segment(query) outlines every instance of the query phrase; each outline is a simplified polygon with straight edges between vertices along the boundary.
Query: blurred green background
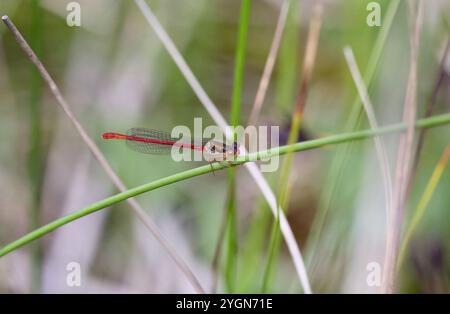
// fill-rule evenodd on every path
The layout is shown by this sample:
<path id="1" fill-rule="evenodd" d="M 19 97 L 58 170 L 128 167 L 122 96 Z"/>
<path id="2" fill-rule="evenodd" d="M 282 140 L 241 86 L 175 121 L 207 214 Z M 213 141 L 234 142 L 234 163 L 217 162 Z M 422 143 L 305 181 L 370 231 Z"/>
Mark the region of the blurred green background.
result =
<path id="1" fill-rule="evenodd" d="M 167 157 L 137 154 L 116 142 L 102 142 L 102 131 L 123 131 L 138 126 L 170 131 L 176 125 L 193 126 L 194 117 L 202 117 L 204 126 L 214 123 L 133 1 L 77 0 L 81 7 L 81 27 L 70 27 L 66 23 L 68 1 L 34 0 L 1 0 L 0 14 L 8 14 L 46 66 L 82 124 L 129 188 L 194 167 L 203 163 L 176 163 Z M 0 25 L 0 246 L 6 244 L 41 225 L 115 193 L 116 191 L 4 24 Z M 0 293 L 51 292 L 78 293 L 124 292 L 194 292 L 185 278 L 161 246 L 129 209 L 125 202 L 65 226 L 51 234 L 5 257 L 0 258 Z M 336 156 L 337 145 L 295 154 L 291 175 L 291 198 L 288 207 L 288 218 L 307 264 L 313 292 L 349 293 L 349 292 L 374 293 L 380 288 L 367 285 L 368 263 L 383 263 L 385 225 L 383 184 L 372 139 L 354 144 L 331 203 L 320 236 L 311 228 L 324 201 L 332 159 Z M 390 1 L 381 1 L 382 27 L 368 27 L 366 21 L 368 0 L 326 0 L 317 55 L 301 130 L 310 139 L 343 132 L 357 92 L 343 55 L 343 46 L 350 45 L 363 74 L 383 25 Z M 231 100 L 240 0 L 158 0 L 147 1 L 210 97 L 228 121 Z M 208 290 L 213 282 L 212 265 L 227 202 L 227 172 L 205 175 L 155 190 L 136 198 Z M 399 291 L 408 293 L 450 293 L 450 170 L 447 168 L 413 238 L 399 275 Z M 288 21 L 258 125 L 279 125 L 282 135 L 287 135 L 302 72 L 302 65 L 314 0 L 291 0 Z M 231 292 L 260 292 L 273 217 L 255 183 L 243 167 L 237 169 L 237 251 L 233 258 L 236 260 L 235 285 Z M 380 126 L 401 121 L 409 65 L 409 18 L 406 0 L 400 1 L 369 90 Z M 246 124 L 266 60 L 282 2 L 277 0 L 252 0 L 248 32 L 241 121 Z M 439 64 L 450 33 L 450 0 L 424 1 L 424 20 L 419 54 L 418 115 L 423 116 L 439 71 Z M 441 155 L 450 140 L 450 126 L 439 127 L 428 131 L 405 217 L 407 224 Z M 268 292 L 302 292 L 290 256 L 283 242 L 274 277 Z M 450 112 L 450 60 L 446 64 L 446 74 L 432 114 Z M 80 287 L 71 287 L 66 282 L 68 262 L 77 262 L 81 267 L 82 283 Z M 394 170 L 399 134 L 385 136 L 392 169 Z M 275 191 L 279 173 L 264 174 Z M 223 281 L 223 271 L 219 271 L 219 292 L 230 292 Z M 362 127 L 369 127 L 364 118 Z"/>

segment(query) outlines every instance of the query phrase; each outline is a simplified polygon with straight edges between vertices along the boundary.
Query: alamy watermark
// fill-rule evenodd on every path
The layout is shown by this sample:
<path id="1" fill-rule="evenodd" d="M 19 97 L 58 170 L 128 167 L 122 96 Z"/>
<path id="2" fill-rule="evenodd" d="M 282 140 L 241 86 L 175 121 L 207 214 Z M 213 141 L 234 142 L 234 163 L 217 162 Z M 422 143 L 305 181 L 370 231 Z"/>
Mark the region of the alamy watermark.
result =
<path id="1" fill-rule="evenodd" d="M 243 126 L 227 127 L 228 134 L 225 134 L 222 128 L 213 125 L 203 128 L 202 118 L 194 118 L 194 124 L 193 135 L 187 126 L 177 126 L 172 129 L 171 136 L 179 139 L 178 145 L 173 145 L 171 151 L 171 156 L 174 161 L 198 161 L 205 160 L 209 162 L 220 162 L 230 160 L 241 155 L 245 152 L 252 153 L 279 146 L 279 126 L 248 126 L 244 128 Z M 270 158 L 262 158 L 260 166 L 262 172 L 275 172 L 278 168 L 280 156 L 276 155 Z M 204 149 L 181 149 L 184 143 L 192 143 L 194 148 L 201 147 Z M 230 140 L 232 134 L 236 134 L 235 140 Z"/>
<path id="2" fill-rule="evenodd" d="M 68 287 L 80 287 L 82 282 L 81 281 L 81 266 L 79 263 L 75 262 L 71 262 L 66 265 L 67 276 L 66 274 L 66 283 Z"/>
<path id="3" fill-rule="evenodd" d="M 366 282 L 369 287 L 380 287 L 381 285 L 381 280 L 382 270 L 380 264 L 377 262 L 371 262 L 367 264 L 366 269 L 368 273 L 366 278 Z"/>
<path id="4" fill-rule="evenodd" d="M 81 7 L 79 3 L 74 1 L 73 2 L 69 2 L 66 7 L 66 10 L 70 13 L 68 13 L 66 18 L 66 22 L 69 27 L 72 27 L 77 26 L 77 27 L 81 26 Z"/>
<path id="5" fill-rule="evenodd" d="M 375 1 L 374 1 L 367 3 L 366 10 L 371 12 L 367 15 L 366 21 L 367 25 L 371 27 L 376 27 L 374 26 L 380 27 L 381 25 L 381 7 L 379 3 Z"/>

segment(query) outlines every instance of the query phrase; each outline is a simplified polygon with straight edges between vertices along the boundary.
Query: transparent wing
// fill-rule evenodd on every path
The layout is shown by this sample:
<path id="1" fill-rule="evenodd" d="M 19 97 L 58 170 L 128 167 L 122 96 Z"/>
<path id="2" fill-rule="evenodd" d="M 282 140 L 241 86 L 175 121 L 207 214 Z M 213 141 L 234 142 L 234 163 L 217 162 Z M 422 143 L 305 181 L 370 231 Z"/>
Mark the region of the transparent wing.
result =
<path id="1" fill-rule="evenodd" d="M 161 155 L 166 154 L 170 154 L 172 148 L 172 144 L 180 140 L 180 138 L 171 137 L 170 133 L 162 131 L 144 128 L 133 128 L 127 131 L 127 135 L 136 139 L 127 139 L 127 146 L 131 149 L 141 153 Z M 154 140 L 158 141 L 158 143 L 150 142 Z M 150 141 L 144 141 L 145 139 Z"/>

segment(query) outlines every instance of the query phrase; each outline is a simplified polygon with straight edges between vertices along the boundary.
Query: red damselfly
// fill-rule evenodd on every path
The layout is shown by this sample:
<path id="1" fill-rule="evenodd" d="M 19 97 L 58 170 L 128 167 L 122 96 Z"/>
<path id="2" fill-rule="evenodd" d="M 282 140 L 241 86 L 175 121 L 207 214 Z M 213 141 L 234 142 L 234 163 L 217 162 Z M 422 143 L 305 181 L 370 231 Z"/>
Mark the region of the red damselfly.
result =
<path id="1" fill-rule="evenodd" d="M 216 162 L 228 161 L 239 155 L 239 150 L 237 142 L 235 142 L 231 145 L 227 145 L 219 141 L 209 139 L 197 141 L 193 140 L 189 140 L 179 137 L 173 137 L 170 133 L 146 128 L 132 128 L 124 134 L 111 132 L 103 133 L 103 139 L 110 139 L 125 140 L 128 146 L 132 149 L 139 152 L 149 154 L 170 154 L 174 146 L 180 149 L 188 149 L 201 151 L 206 161 L 211 162 L 218 161 Z"/>

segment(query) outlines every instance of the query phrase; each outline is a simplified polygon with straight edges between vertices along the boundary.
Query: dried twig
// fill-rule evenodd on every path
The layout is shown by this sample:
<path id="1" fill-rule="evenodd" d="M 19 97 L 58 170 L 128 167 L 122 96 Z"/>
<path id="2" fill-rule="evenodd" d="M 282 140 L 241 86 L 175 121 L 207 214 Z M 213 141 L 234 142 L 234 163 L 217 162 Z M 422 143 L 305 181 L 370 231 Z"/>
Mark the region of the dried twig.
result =
<path id="1" fill-rule="evenodd" d="M 296 106 L 294 114 L 299 116 L 301 118 L 303 114 L 309 90 L 309 86 L 311 80 L 317 54 L 317 49 L 319 42 L 322 21 L 323 5 L 321 1 L 317 1 L 313 9 L 313 16 L 310 23 L 308 35 L 307 44 L 305 50 L 305 55 L 303 65 L 303 75 L 302 79 L 300 83 L 300 89 L 299 94 L 296 101 Z"/>
<path id="2" fill-rule="evenodd" d="M 296 101 L 291 120 L 291 125 L 288 138 L 288 145 L 296 143 L 299 135 L 309 90 L 310 83 L 315 64 L 320 36 L 322 22 L 323 4 L 321 0 L 318 0 L 313 7 L 313 14 L 310 20 L 303 64 L 303 72 L 298 95 Z M 281 167 L 279 179 L 278 195 L 279 211 L 282 207 L 286 207 L 289 202 L 290 192 L 289 186 L 290 186 L 289 180 L 292 172 L 293 154 L 288 153 Z M 263 278 L 262 291 L 265 292 L 271 278 L 272 270 L 276 263 L 277 253 L 279 245 L 278 237 L 279 235 L 279 221 L 276 219 L 269 246 L 267 262 Z"/>
<path id="3" fill-rule="evenodd" d="M 268 57 L 266 61 L 262 76 L 261 78 L 253 105 L 249 120 L 247 125 L 254 125 L 257 123 L 258 119 L 266 94 L 278 52 L 280 45 L 286 22 L 287 15 L 289 10 L 290 0 L 284 0 L 281 8 L 276 27 L 274 36 L 271 45 Z"/>
<path id="4" fill-rule="evenodd" d="M 5 15 L 2 19 L 28 57 L 36 67 L 42 77 L 49 87 L 52 93 L 63 110 L 78 132 L 89 149 L 118 189 L 122 192 L 128 190 L 124 184 L 114 171 L 98 147 L 77 119 L 66 100 L 62 95 L 58 87 L 42 63 L 33 51 L 9 17 Z M 148 229 L 163 246 L 194 288 L 199 293 L 205 293 L 199 281 L 187 264 L 164 237 L 157 227 L 145 212 L 135 199 L 131 198 L 127 200 L 135 213 Z"/>
<path id="5" fill-rule="evenodd" d="M 379 126 L 375 114 L 374 109 L 369 96 L 368 91 L 357 65 L 352 49 L 349 47 L 344 47 L 344 54 L 360 97 L 362 103 L 366 112 L 371 129 L 377 129 Z M 384 184 L 386 203 L 386 222 L 388 225 L 388 221 L 392 202 L 392 184 L 391 171 L 388 159 L 385 143 L 381 137 L 377 136 L 374 139 L 378 160 L 382 173 Z"/>
<path id="6" fill-rule="evenodd" d="M 449 55 L 450 49 L 450 36 L 447 40 L 447 44 L 440 64 L 439 71 L 430 99 L 426 106 L 425 117 L 430 117 L 433 111 L 433 108 L 437 100 L 438 93 L 446 75 L 445 67 L 447 59 Z M 408 184 L 408 194 L 411 190 L 416 173 L 424 141 L 426 133 L 426 129 L 421 130 L 419 134 L 417 148 L 415 152 L 414 159 Z"/>
<path id="7" fill-rule="evenodd" d="M 411 48 L 410 65 L 410 70 L 405 99 L 403 121 L 408 125 L 406 133 L 400 135 L 399 151 L 398 151 L 392 209 L 387 230 L 386 243 L 386 248 L 381 291 L 384 293 L 393 293 L 395 290 L 396 268 L 397 260 L 399 251 L 400 237 L 403 224 L 403 219 L 407 196 L 407 186 L 411 165 L 411 161 L 415 127 L 416 112 L 417 75 L 417 63 L 419 42 L 422 17 L 422 0 L 417 1 L 409 1 L 410 14 L 412 23 L 410 41 Z"/>

